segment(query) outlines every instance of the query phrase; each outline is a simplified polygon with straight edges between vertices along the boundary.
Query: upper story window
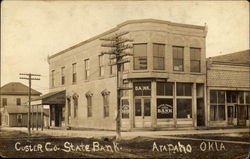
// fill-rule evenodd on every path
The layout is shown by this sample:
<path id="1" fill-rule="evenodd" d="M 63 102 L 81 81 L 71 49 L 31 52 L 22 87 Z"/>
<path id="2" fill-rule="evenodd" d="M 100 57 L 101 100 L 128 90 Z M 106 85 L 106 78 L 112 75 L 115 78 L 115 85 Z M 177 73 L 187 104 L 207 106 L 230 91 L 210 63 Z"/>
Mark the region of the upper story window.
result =
<path id="1" fill-rule="evenodd" d="M 89 59 L 85 59 L 87 60 L 84 60 L 85 68 L 84 67 L 85 71 L 85 80 L 88 80 L 90 75 L 90 68 Z"/>
<path id="2" fill-rule="evenodd" d="M 65 67 L 62 67 L 61 70 L 61 84 L 64 85 L 65 83 Z"/>
<path id="3" fill-rule="evenodd" d="M 201 68 L 200 69 L 201 57 L 201 49 L 199 48 L 190 48 L 190 68 L 191 70 L 189 71 L 194 72 L 200 72 Z"/>
<path id="4" fill-rule="evenodd" d="M 114 56 L 110 55 L 109 59 L 110 61 L 110 65 L 109 63 L 110 67 L 110 75 L 114 75 L 115 74 L 116 66 L 115 64 L 116 60 Z"/>
<path id="5" fill-rule="evenodd" d="M 7 98 L 2 98 L 2 104 L 3 108 L 5 106 L 7 106 Z"/>
<path id="6" fill-rule="evenodd" d="M 153 69 L 156 70 L 164 70 L 165 68 L 165 44 L 153 44 Z"/>
<path id="7" fill-rule="evenodd" d="M 55 70 L 52 70 L 51 74 L 52 72 L 51 77 L 52 77 L 51 86 L 54 87 L 55 85 Z"/>
<path id="8" fill-rule="evenodd" d="M 184 71 L 184 47 L 177 46 L 173 46 L 173 70 L 176 71 Z"/>
<path id="9" fill-rule="evenodd" d="M 73 84 L 76 83 L 77 79 L 76 64 L 77 63 L 73 63 L 72 66 L 72 82 Z"/>
<path id="10" fill-rule="evenodd" d="M 99 55 L 99 75 L 100 77 L 104 76 L 104 55 Z"/>
<path id="11" fill-rule="evenodd" d="M 17 98 L 16 101 L 16 105 L 19 106 L 21 105 L 21 98 Z"/>
<path id="12" fill-rule="evenodd" d="M 134 55 L 134 70 L 146 70 L 147 68 L 147 44 L 135 44 L 133 45 Z"/>

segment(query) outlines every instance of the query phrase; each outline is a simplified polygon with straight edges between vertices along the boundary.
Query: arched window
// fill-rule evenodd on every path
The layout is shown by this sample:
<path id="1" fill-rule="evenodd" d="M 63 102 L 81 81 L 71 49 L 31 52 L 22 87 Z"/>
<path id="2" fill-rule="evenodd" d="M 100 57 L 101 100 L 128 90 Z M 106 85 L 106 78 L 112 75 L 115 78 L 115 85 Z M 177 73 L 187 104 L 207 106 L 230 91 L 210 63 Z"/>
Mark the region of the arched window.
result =
<path id="1" fill-rule="evenodd" d="M 101 92 L 101 93 L 103 97 L 103 101 L 104 113 L 104 117 L 108 117 L 109 115 L 109 97 L 110 91 L 109 91 L 106 89 Z"/>
<path id="2" fill-rule="evenodd" d="M 93 92 L 92 94 L 89 90 L 85 95 L 87 100 L 87 117 L 92 117 L 92 100 Z"/>
<path id="3" fill-rule="evenodd" d="M 74 93 L 72 97 L 73 97 L 74 109 L 74 118 L 77 118 L 78 114 L 78 101 L 79 95 L 75 93 Z"/>

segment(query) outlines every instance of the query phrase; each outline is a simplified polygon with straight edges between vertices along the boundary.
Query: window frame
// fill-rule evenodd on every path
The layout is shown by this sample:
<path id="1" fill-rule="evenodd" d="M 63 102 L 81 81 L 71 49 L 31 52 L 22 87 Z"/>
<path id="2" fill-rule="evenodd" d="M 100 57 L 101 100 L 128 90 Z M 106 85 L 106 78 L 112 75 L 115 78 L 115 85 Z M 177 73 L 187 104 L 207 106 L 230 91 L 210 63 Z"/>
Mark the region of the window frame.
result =
<path id="1" fill-rule="evenodd" d="M 90 72 L 90 59 L 85 59 L 84 62 L 84 76 L 85 80 L 89 80 Z"/>
<path id="2" fill-rule="evenodd" d="M 77 67 L 76 69 L 77 65 L 77 63 L 73 63 L 72 66 L 72 84 L 76 84 L 77 82 L 77 69 L 76 71 Z"/>
<path id="3" fill-rule="evenodd" d="M 16 104 L 17 106 L 21 106 L 21 98 L 16 98 Z"/>
<path id="4" fill-rule="evenodd" d="M 7 98 L 2 98 L 2 106 L 4 107 L 8 105 L 8 101 Z"/>
<path id="5" fill-rule="evenodd" d="M 103 117 L 106 118 L 110 116 L 110 91 L 109 91 L 106 89 L 104 89 L 101 93 L 101 94 L 103 98 Z"/>
<path id="6" fill-rule="evenodd" d="M 52 88 L 55 87 L 55 70 L 52 70 L 51 73 L 51 86 Z"/>
<path id="7" fill-rule="evenodd" d="M 134 43 L 133 46 L 133 56 L 134 54 L 133 59 L 133 70 L 147 70 L 148 68 L 148 57 L 147 59 L 148 52 L 148 48 L 147 50 L 148 43 Z M 137 44 L 138 46 L 141 45 L 145 45 L 146 51 L 145 56 L 136 56 L 135 51 L 135 47 Z M 142 59 L 146 61 L 146 67 L 142 69 L 141 66 L 141 64 L 138 65 L 138 68 L 136 67 L 137 65 L 135 65 L 136 61 L 136 58 L 139 58 L 139 60 L 143 60 Z M 145 58 L 146 56 L 146 60 L 142 58 Z"/>
<path id="8" fill-rule="evenodd" d="M 93 103 L 92 96 L 88 95 L 86 96 L 87 108 L 87 117 L 92 117 L 93 113 L 92 115 L 92 106 L 93 105 L 92 101 Z"/>
<path id="9" fill-rule="evenodd" d="M 61 68 L 61 85 L 65 85 L 65 66 L 64 66 L 62 67 Z"/>
<path id="10" fill-rule="evenodd" d="M 99 70 L 99 77 L 104 77 L 105 72 L 104 71 L 104 65 L 105 67 L 104 62 L 104 55 L 98 55 L 98 62 L 99 66 L 98 64 Z"/>
<path id="11" fill-rule="evenodd" d="M 194 47 L 190 47 L 190 66 L 190 72 L 201 72 L 201 48 Z M 198 71 L 192 69 L 192 67 L 193 69 L 192 64 L 194 64 L 194 62 L 198 62 L 199 63 L 199 67 Z M 198 58 L 196 59 L 197 54 L 197 50 L 199 50 L 199 60 Z M 195 50 L 195 52 L 193 52 L 191 50 Z M 191 54 L 193 53 L 194 55 L 193 57 Z"/>
<path id="12" fill-rule="evenodd" d="M 152 50 L 153 54 L 153 70 L 165 70 L 165 54 L 166 48 L 165 50 L 166 45 L 162 43 L 153 43 L 153 52 Z M 163 64 L 161 68 L 157 65 L 156 64 L 159 63 L 159 58 L 163 58 Z M 160 54 L 160 46 L 163 46 L 163 56 L 160 56 L 161 52 Z M 155 49 L 154 47 L 156 47 L 157 46 L 158 51 L 156 54 Z M 155 60 L 156 58 L 157 59 L 156 61 L 158 62 L 155 62 Z M 157 69 L 156 65 L 157 66 L 159 67 Z M 155 55 L 157 54 L 158 56 Z"/>
<path id="13" fill-rule="evenodd" d="M 115 64 L 116 60 L 117 59 L 113 58 L 113 55 L 110 55 L 109 58 L 110 72 L 109 71 L 110 75 L 115 75 L 116 74 L 115 70 L 116 66 Z"/>
<path id="14" fill-rule="evenodd" d="M 210 97 L 209 101 L 210 113 L 210 121 L 225 121 L 226 119 L 226 101 L 227 103 L 226 91 L 222 90 L 210 90 L 209 93 L 209 97 Z M 224 102 L 218 101 L 222 99 L 219 99 L 219 92 L 224 92 Z M 222 117 L 220 117 L 220 109 L 222 109 L 218 107 L 224 107 L 224 113 L 223 111 L 224 116 Z M 216 97 L 213 102 L 211 102 L 212 98 L 211 97 L 211 93 L 214 92 L 216 96 Z M 213 107 L 215 108 L 212 108 Z"/>
<path id="15" fill-rule="evenodd" d="M 173 60 L 173 71 L 184 72 L 185 68 L 184 70 L 184 46 L 174 46 L 176 45 L 172 46 L 172 50 Z M 179 58 L 176 58 L 176 56 L 178 57 L 179 56 L 178 51 L 177 49 L 177 56 L 176 54 L 175 56 L 176 53 L 174 52 L 175 48 L 178 49 L 182 49 L 182 55 L 181 56 L 183 57 Z M 174 63 L 176 63 L 177 60 L 179 62 L 177 62 L 178 64 L 181 60 L 182 66 L 183 67 L 179 70 L 175 69 L 175 66 L 178 66 Z M 179 64 L 178 67 L 180 66 Z"/>
<path id="16" fill-rule="evenodd" d="M 78 114 L 79 100 L 78 102 L 79 98 L 76 94 L 73 98 L 74 112 L 74 118 L 78 118 Z"/>

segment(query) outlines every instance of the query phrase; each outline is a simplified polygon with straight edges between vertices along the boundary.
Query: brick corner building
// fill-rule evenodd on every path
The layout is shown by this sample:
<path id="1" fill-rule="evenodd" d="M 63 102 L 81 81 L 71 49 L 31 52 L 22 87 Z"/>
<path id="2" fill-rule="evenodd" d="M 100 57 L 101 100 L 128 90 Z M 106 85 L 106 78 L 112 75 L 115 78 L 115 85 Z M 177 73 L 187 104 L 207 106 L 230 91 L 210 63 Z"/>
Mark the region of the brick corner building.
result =
<path id="1" fill-rule="evenodd" d="M 133 40 L 131 43 L 133 47 L 130 52 L 135 56 L 128 57 L 130 62 L 123 65 L 123 86 L 134 89 L 123 91 L 121 101 L 122 108 L 121 113 L 121 124 L 123 130 L 142 129 L 149 129 L 194 128 L 208 126 L 227 126 L 225 121 L 222 122 L 220 115 L 212 118 L 211 114 L 218 114 L 222 108 L 218 106 L 210 105 L 207 101 L 211 98 L 209 94 L 214 89 L 212 76 L 216 74 L 211 72 L 215 66 L 215 60 L 207 62 L 206 55 L 206 43 L 207 27 L 194 25 L 174 23 L 167 21 L 151 19 L 142 19 L 140 20 L 130 20 L 120 24 L 108 31 L 80 43 L 53 55 L 48 58 L 50 77 L 50 93 L 41 97 L 40 103 L 50 105 L 50 122 L 51 126 L 65 126 L 76 128 L 115 129 L 115 120 L 117 112 L 117 104 L 116 67 L 108 64 L 113 63 L 108 55 L 103 55 L 100 53 L 106 49 L 101 47 L 102 42 L 100 39 L 122 32 L 130 32 L 123 36 Z M 227 109 L 225 107 L 224 111 L 226 121 L 226 114 Z M 207 70 L 208 63 L 212 66 Z M 246 86 L 245 91 L 250 90 Z"/>

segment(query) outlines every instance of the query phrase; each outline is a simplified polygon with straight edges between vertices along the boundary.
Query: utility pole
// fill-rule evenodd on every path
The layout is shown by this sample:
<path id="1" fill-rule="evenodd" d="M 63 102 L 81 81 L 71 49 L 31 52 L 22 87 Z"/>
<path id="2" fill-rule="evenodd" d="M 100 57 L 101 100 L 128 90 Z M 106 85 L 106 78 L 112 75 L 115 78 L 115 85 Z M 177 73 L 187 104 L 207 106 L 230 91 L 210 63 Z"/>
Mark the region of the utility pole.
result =
<path id="1" fill-rule="evenodd" d="M 28 136 L 30 137 L 31 134 L 30 129 L 30 123 L 31 125 L 30 118 L 30 113 L 31 109 L 30 111 L 31 103 L 31 80 L 41 80 L 38 78 L 32 78 L 32 76 L 40 76 L 42 75 L 27 73 L 21 73 L 18 75 L 22 75 L 27 76 L 29 77 L 20 77 L 20 79 L 24 79 L 29 80 L 29 92 L 28 94 L 29 98 L 28 113 Z"/>
<path id="2" fill-rule="evenodd" d="M 110 50 L 106 52 L 102 52 L 101 55 L 107 54 L 110 55 L 110 60 L 114 59 L 116 60 L 115 62 L 110 64 L 112 67 L 112 65 L 116 65 L 117 67 L 117 107 L 116 126 L 116 139 L 119 140 L 120 140 L 121 136 L 121 105 L 120 106 L 121 100 L 121 96 L 122 90 L 127 90 L 132 88 L 123 88 L 123 81 L 122 77 L 123 77 L 122 71 L 123 73 L 122 66 L 126 63 L 131 62 L 125 57 L 129 56 L 133 56 L 133 54 L 125 51 L 128 49 L 133 48 L 133 46 L 125 43 L 130 42 L 134 41 L 132 40 L 127 38 L 123 38 L 122 36 L 127 34 L 130 32 L 125 32 L 121 33 L 116 33 L 115 35 L 105 38 L 99 40 L 108 41 L 108 43 L 104 43 L 100 46 L 104 47 L 108 47 L 111 49 Z"/>

